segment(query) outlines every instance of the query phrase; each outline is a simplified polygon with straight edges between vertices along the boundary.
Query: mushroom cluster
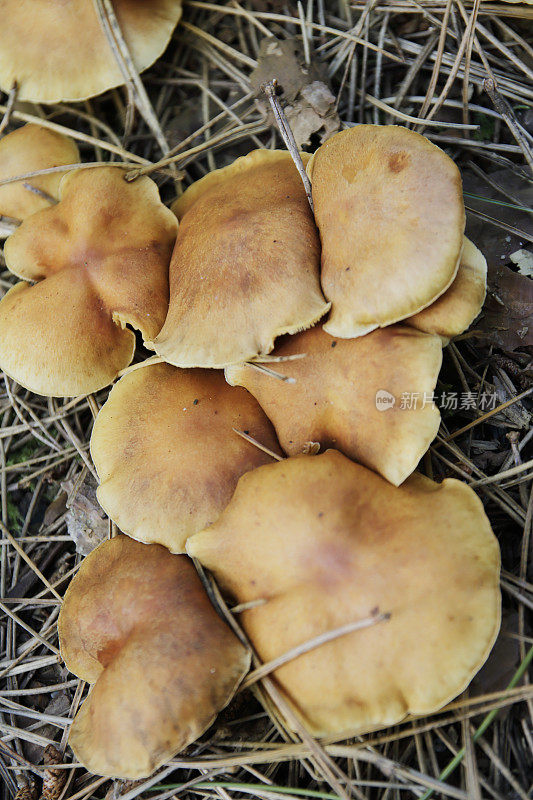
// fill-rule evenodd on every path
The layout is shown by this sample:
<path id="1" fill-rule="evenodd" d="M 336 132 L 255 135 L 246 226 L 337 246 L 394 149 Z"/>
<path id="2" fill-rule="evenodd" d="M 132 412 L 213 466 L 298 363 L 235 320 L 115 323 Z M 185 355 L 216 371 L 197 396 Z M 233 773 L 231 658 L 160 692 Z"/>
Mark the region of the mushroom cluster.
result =
<path id="1" fill-rule="evenodd" d="M 486 262 L 466 237 L 460 174 L 452 161 L 426 138 L 401 127 L 360 125 L 335 135 L 304 161 L 312 184 L 313 213 L 295 165 L 285 152 L 257 150 L 191 185 L 169 210 L 161 202 L 155 184 L 145 176 L 128 183 L 120 166 L 73 170 L 45 189 L 59 201 L 42 209 L 5 205 L 21 223 L 5 244 L 6 266 L 21 279 L 0 301 L 0 367 L 28 389 L 47 395 L 86 394 L 110 384 L 125 370 L 97 416 L 91 439 L 91 454 L 99 476 L 98 502 L 122 532 L 87 556 L 67 591 L 59 620 L 60 650 L 68 668 L 93 686 L 71 727 L 70 743 L 79 761 L 96 774 L 126 778 L 144 777 L 201 735 L 238 689 L 253 655 L 268 664 L 292 714 L 316 736 L 359 734 L 442 708 L 468 685 L 492 649 L 500 624 L 499 549 L 481 503 L 471 488 L 455 479 L 436 484 L 415 470 L 437 432 L 441 418 L 433 398 L 446 342 L 466 329 L 480 311 L 485 296 Z M 242 605 L 243 644 L 217 615 L 189 556 L 208 568 L 228 597 Z M 383 411 L 376 399 L 383 393 L 394 399 L 407 391 L 430 399 L 408 410 L 393 401 Z M 78 154 L 54 139 L 43 162 L 75 163 Z M 156 355 L 130 368 L 136 342 L 133 328 Z M 0 174 L 13 175 L 21 164 L 10 165 L 7 136 L 0 145 Z"/>

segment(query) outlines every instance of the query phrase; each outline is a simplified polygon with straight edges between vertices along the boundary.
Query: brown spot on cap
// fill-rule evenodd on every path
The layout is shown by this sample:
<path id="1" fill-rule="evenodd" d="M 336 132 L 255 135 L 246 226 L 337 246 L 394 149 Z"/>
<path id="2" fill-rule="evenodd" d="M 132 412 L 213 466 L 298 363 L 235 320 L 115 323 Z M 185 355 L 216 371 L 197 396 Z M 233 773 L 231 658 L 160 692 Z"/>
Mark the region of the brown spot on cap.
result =
<path id="1" fill-rule="evenodd" d="M 394 173 L 401 172 L 409 164 L 410 158 L 408 154 L 404 152 L 397 152 L 389 155 L 388 160 L 389 169 Z"/>
<path id="2" fill-rule="evenodd" d="M 321 285 L 325 296 L 332 304 L 331 313 L 323 328 L 332 336 L 346 338 L 362 336 L 376 328 L 386 326 L 418 313 L 444 292 L 454 279 L 458 266 L 465 224 L 465 216 L 460 175 L 456 166 L 446 154 L 423 136 L 400 126 L 359 125 L 335 134 L 317 150 L 307 168 L 311 179 L 316 222 L 320 232 L 322 251 Z"/>

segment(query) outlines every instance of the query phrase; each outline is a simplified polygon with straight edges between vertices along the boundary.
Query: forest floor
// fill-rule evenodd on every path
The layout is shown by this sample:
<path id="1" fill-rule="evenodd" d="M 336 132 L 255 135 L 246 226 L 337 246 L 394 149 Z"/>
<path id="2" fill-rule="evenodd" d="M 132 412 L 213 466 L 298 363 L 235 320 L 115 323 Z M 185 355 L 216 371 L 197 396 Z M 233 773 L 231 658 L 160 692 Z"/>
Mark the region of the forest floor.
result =
<path id="1" fill-rule="evenodd" d="M 485 254 L 489 265 L 489 289 L 483 313 L 470 330 L 447 346 L 437 392 L 443 420 L 440 431 L 421 468 L 438 481 L 453 475 L 472 485 L 482 500 L 502 550 L 503 626 L 492 655 L 467 692 L 437 714 L 346 741 L 315 741 L 286 732 L 249 692 L 240 694 L 201 739 L 149 780 L 131 784 L 94 777 L 75 764 L 66 743 L 68 726 L 88 688 L 61 666 L 56 625 L 62 596 L 81 559 L 72 537 L 86 546 L 108 535 L 109 523 L 95 503 L 96 474 L 87 449 L 95 412 L 105 401 L 109 390 L 71 400 L 48 399 L 29 393 L 3 376 L 0 380 L 0 680 L 0 765 L 3 799 L 14 797 L 27 776 L 43 776 L 43 748 L 53 742 L 62 754 L 67 781 L 52 800 L 102 798 L 239 798 L 248 796 L 269 800 L 285 797 L 397 800 L 434 797 L 464 800 L 532 798 L 533 778 L 533 688 L 527 674 L 533 654 L 533 633 L 528 617 L 533 607 L 533 576 L 529 562 L 533 511 L 532 411 L 533 373 L 533 221 L 533 7 L 527 4 L 431 0 L 312 0 L 298 4 L 283 0 L 232 0 L 226 4 L 189 0 L 168 51 L 143 77 L 145 99 L 132 87 L 115 90 L 85 103 L 44 107 L 0 101 L 0 121 L 6 132 L 26 121 L 53 122 L 77 140 L 84 162 L 149 162 L 143 170 L 157 182 L 166 204 L 191 182 L 257 147 L 284 147 L 260 84 L 276 76 L 280 87 L 280 100 L 300 146 L 312 152 L 332 132 L 356 123 L 403 124 L 427 136 L 453 157 L 463 173 L 468 235 Z M 16 279 L 5 269 L 0 250 L 0 294 Z M 138 360 L 148 355 L 139 343 Z"/>

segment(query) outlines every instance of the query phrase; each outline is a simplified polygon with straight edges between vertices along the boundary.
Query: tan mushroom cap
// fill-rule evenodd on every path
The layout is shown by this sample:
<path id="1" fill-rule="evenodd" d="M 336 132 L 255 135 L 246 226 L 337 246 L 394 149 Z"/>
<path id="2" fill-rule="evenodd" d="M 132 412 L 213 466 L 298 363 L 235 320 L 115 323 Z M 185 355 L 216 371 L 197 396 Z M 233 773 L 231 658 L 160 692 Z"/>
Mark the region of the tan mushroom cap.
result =
<path id="1" fill-rule="evenodd" d="M 13 131 L 0 139 L 0 181 L 43 169 L 79 163 L 80 157 L 76 143 L 70 138 L 40 126 L 28 124 Z M 50 201 L 24 187 L 25 182 L 57 199 L 60 182 L 65 172 L 57 172 L 32 178 L 24 182 L 17 182 L 0 186 L 0 214 L 16 219 L 21 220 L 38 211 L 50 207 Z"/>
<path id="2" fill-rule="evenodd" d="M 378 472 L 397 486 L 413 471 L 438 431 L 440 415 L 432 399 L 442 360 L 442 347 L 438 337 L 421 333 L 402 325 L 394 325 L 357 339 L 334 339 L 319 326 L 281 341 L 274 351 L 274 356 L 287 357 L 304 354 L 303 358 L 287 361 L 275 366 L 281 374 L 293 379 L 293 383 L 275 380 L 245 364 L 226 368 L 226 377 L 231 384 L 243 386 L 253 394 L 273 423 L 283 449 L 290 455 L 302 453 L 310 441 L 320 443 L 322 449 L 333 447 L 353 459 Z M 406 391 L 416 397 L 412 408 L 401 399 Z"/>
<path id="3" fill-rule="evenodd" d="M 315 637 L 368 617 L 377 608 L 391 619 L 338 638 L 288 662 L 272 673 L 297 713 L 314 735 L 331 735 L 368 730 L 398 723 L 408 714 L 432 714 L 460 693 L 485 661 L 496 638 L 500 622 L 499 549 L 479 499 L 467 485 L 453 479 L 437 484 L 416 473 L 399 488 L 333 450 L 319 456 L 302 456 L 260 468 L 242 477 L 230 505 L 211 528 L 194 536 L 187 542 L 187 551 L 213 572 L 219 584 L 240 603 L 267 601 L 241 613 L 239 619 L 262 661 L 266 663 Z"/>
<path id="4" fill-rule="evenodd" d="M 424 332 L 436 334 L 446 341 L 460 334 L 467 329 L 480 312 L 486 296 L 487 272 L 487 263 L 485 258 L 478 248 L 469 240 L 465 237 L 460 264 L 456 277 L 447 291 L 428 307 L 416 315 L 405 321 L 410 325 Z"/>
<path id="5" fill-rule="evenodd" d="M 322 287 L 326 298 L 332 302 L 331 314 L 324 327 L 331 335 L 352 338 L 409 317 L 426 307 L 445 291 L 455 277 L 462 249 L 465 217 L 460 174 L 452 159 L 424 137 L 403 127 L 391 126 L 358 125 L 333 136 L 318 149 L 307 168 L 312 181 L 315 215 L 322 242 Z"/>
<path id="6" fill-rule="evenodd" d="M 104 776 L 134 779 L 148 776 L 171 757 L 199 737 L 214 720 L 217 713 L 230 701 L 249 666 L 249 654 L 213 608 L 189 558 L 173 555 L 158 545 L 146 546 L 121 535 L 103 543 L 87 557 L 66 592 L 58 624 L 61 653 L 68 669 L 83 680 L 95 685 L 76 716 L 70 729 L 69 742 L 77 758 L 90 772 Z"/>
<path id="7" fill-rule="evenodd" d="M 165 325 L 154 343 L 155 351 L 168 362 L 181 367 L 222 367 L 270 352 L 277 336 L 302 330 L 317 321 L 329 309 L 320 290 L 319 275 L 320 244 L 314 222 L 299 175 L 288 152 L 256 150 L 227 167 L 211 173 L 187 190 L 173 207 L 181 222 L 170 269 L 170 305 Z"/>
<path id="8" fill-rule="evenodd" d="M 16 80 L 18 87 L 18 99 L 49 103 L 83 100 L 125 83 L 124 78 L 99 21 L 93 0 L 62 0 L 58 3 L 47 0 L 0 0 L 0 17 L 5 33 L 0 44 L 0 88 L 9 91 Z M 181 0 L 114 0 L 113 5 L 119 25 L 137 70 L 141 72 L 148 67 L 163 53 L 181 16 Z"/>
<path id="9" fill-rule="evenodd" d="M 126 323 L 139 330 L 145 340 L 154 338 L 162 326 L 168 306 L 168 267 L 177 228 L 176 217 L 160 201 L 156 185 L 146 176 L 128 184 L 120 167 L 71 171 L 60 183 L 60 202 L 55 206 L 31 215 L 5 243 L 5 257 L 9 270 L 25 281 L 38 281 L 34 285 L 24 282 L 15 285 L 0 302 L 0 367 L 23 386 L 37 393 L 54 396 L 69 396 L 93 392 L 107 385 L 132 361 L 135 344 L 134 332 L 123 328 Z"/>
<path id="10" fill-rule="evenodd" d="M 272 426 L 256 401 L 243 389 L 229 387 L 221 372 L 209 370 L 180 370 L 166 364 L 156 364 L 139 368 L 125 375 L 113 388 L 95 423 L 91 439 L 91 453 L 101 481 L 97 494 L 100 504 L 121 530 L 136 539 L 165 545 L 173 552 L 184 552 L 186 538 L 216 520 L 231 498 L 240 475 L 273 459 L 236 434 L 233 429 L 244 430 L 277 454 L 281 452 Z"/>

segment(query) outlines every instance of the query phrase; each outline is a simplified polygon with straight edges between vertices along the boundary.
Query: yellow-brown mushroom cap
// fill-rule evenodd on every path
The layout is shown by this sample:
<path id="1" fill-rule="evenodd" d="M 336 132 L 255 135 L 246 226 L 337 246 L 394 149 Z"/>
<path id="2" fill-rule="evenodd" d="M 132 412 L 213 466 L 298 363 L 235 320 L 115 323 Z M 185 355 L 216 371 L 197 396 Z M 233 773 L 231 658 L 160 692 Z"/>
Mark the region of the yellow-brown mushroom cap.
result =
<path id="1" fill-rule="evenodd" d="M 4 33 L 0 42 L 0 87 L 8 92 L 16 81 L 18 88 L 18 99 L 38 102 L 53 103 L 65 100 L 75 101 L 89 98 L 126 82 L 100 23 L 93 0 L 62 0 L 56 3 L 45 0 L 0 0 L 0 16 Z M 181 16 L 181 0 L 114 0 L 113 4 L 118 23 L 128 47 L 137 71 L 141 72 L 153 63 L 164 51 Z"/>
<path id="2" fill-rule="evenodd" d="M 399 488 L 333 450 L 317 456 L 301 456 L 257 469 L 241 478 L 231 503 L 215 524 L 187 541 L 187 551 L 212 571 L 219 584 L 240 603 L 265 601 L 241 613 L 239 619 L 262 661 L 266 663 L 326 632 L 368 618 L 376 608 L 391 619 L 332 640 L 284 664 L 272 674 L 302 720 L 315 735 L 340 735 L 398 723 L 408 714 L 431 714 L 460 693 L 485 661 L 497 635 L 500 620 L 499 549 L 479 499 L 466 484 L 450 479 L 439 485 L 416 473 Z"/>
<path id="3" fill-rule="evenodd" d="M 74 720 L 70 731 L 69 742 L 76 756 L 89 771 L 99 775 L 135 779 L 148 776 L 172 756 L 198 738 L 232 697 L 249 666 L 249 654 L 213 608 L 192 564 L 187 557 L 173 555 L 159 545 L 144 545 L 121 535 L 102 544 L 87 557 L 67 590 L 58 622 L 61 653 L 68 669 L 83 680 L 95 684 Z"/>
<path id="4" fill-rule="evenodd" d="M 271 461 L 271 457 L 237 435 L 233 429 L 245 431 L 271 450 L 280 453 L 273 427 L 258 404 L 244 389 L 229 387 L 221 372 L 209 370 L 179 370 L 167 364 L 155 364 L 136 369 L 122 377 L 112 390 L 96 421 L 91 438 L 91 453 L 101 481 L 97 494 L 100 504 L 121 530 L 138 540 L 163 544 L 173 552 L 184 552 L 186 538 L 216 520 L 231 498 L 239 477 L 247 471 Z"/>
<path id="5" fill-rule="evenodd" d="M 425 332 L 436 334 L 446 341 L 460 334 L 468 328 L 481 311 L 486 295 L 487 271 L 487 262 L 480 250 L 469 240 L 465 237 L 459 268 L 454 281 L 444 294 L 424 310 L 406 320 L 407 324 Z"/>
<path id="6" fill-rule="evenodd" d="M 123 328 L 127 323 L 140 331 L 145 339 L 151 340 L 161 328 L 168 308 L 168 267 L 177 229 L 176 217 L 160 201 L 156 185 L 146 176 L 128 184 L 121 169 L 108 167 L 71 171 L 60 183 L 60 202 L 55 206 L 32 215 L 6 240 L 5 257 L 9 269 L 26 282 L 16 284 L 0 302 L 0 367 L 23 386 L 40 394 L 66 396 L 88 393 L 108 385 L 132 360 L 135 342 L 134 332 Z"/>
<path id="7" fill-rule="evenodd" d="M 319 326 L 280 341 L 273 354 L 282 358 L 304 357 L 281 362 L 276 368 L 293 382 L 275 380 L 245 364 L 226 368 L 226 376 L 231 384 L 243 386 L 254 395 L 274 425 L 281 445 L 288 455 L 303 453 L 308 442 L 318 442 L 323 449 L 334 447 L 349 457 L 378 472 L 397 486 L 413 471 L 438 431 L 441 417 L 432 399 L 442 360 L 442 347 L 438 337 L 420 333 L 402 325 L 394 325 L 356 339 L 334 339 Z M 415 398 L 412 403 L 401 402 L 404 393 Z"/>
<path id="8" fill-rule="evenodd" d="M 287 152 L 256 150 L 225 168 L 213 172 L 188 189 L 173 207 L 180 218 L 180 228 L 170 267 L 170 305 L 165 325 L 154 343 L 155 351 L 168 362 L 181 367 L 222 367 L 270 352 L 277 336 L 302 330 L 317 321 L 329 309 L 320 290 L 319 275 L 320 245 L 312 214 L 298 173 Z"/>
<path id="9" fill-rule="evenodd" d="M 40 126 L 28 124 L 9 133 L 0 140 L 0 181 L 39 170 L 78 163 L 80 159 L 79 152 L 75 142 L 68 137 Z M 25 187 L 24 182 L 57 199 L 60 182 L 65 172 L 57 172 L 34 177 L 23 182 L 20 181 L 0 186 L 0 215 L 22 220 L 34 213 L 50 206 L 50 202 L 44 197 Z"/>
<path id="10" fill-rule="evenodd" d="M 360 125 L 336 134 L 319 148 L 308 165 L 312 186 L 315 215 L 322 242 L 322 262 L 321 281 L 325 297 L 332 302 L 331 314 L 324 327 L 332 335 L 347 338 L 356 337 L 411 316 L 426 307 L 445 291 L 455 277 L 462 248 L 465 219 L 460 173 L 452 160 L 424 137 L 403 127 Z"/>

